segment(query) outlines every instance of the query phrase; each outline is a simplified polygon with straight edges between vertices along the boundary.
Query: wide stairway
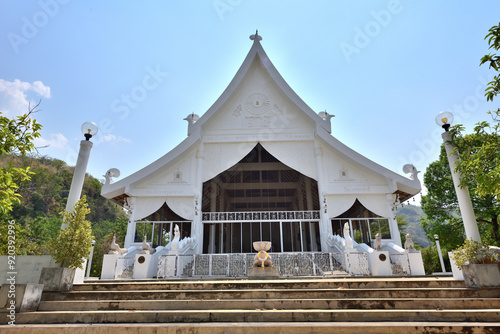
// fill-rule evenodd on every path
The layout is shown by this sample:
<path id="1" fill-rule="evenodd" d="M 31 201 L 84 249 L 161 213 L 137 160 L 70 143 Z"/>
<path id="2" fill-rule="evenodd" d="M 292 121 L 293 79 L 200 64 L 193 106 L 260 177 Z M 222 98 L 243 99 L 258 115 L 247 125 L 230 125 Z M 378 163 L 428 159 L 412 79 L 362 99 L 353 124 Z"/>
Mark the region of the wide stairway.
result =
<path id="1" fill-rule="evenodd" d="M 103 281 L 75 285 L 72 291 L 64 293 L 44 292 L 38 312 L 21 313 L 16 315 L 16 326 L 0 326 L 1 333 L 172 333 L 350 333 L 500 333 L 500 289 L 467 289 L 463 282 L 441 277 L 393 278 L 343 278 L 284 279 L 276 280 L 254 280 L 116 281 Z"/>

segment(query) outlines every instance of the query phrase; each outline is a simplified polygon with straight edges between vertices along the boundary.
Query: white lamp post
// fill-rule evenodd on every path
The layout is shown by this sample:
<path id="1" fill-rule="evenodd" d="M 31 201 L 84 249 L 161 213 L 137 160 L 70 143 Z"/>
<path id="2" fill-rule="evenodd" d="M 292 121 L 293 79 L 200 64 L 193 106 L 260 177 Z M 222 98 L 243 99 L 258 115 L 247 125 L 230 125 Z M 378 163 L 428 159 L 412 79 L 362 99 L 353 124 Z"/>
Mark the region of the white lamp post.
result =
<path id="1" fill-rule="evenodd" d="M 445 272 L 446 272 L 443 258 L 440 246 L 439 239 L 438 241 L 439 237 L 436 233 L 434 236 L 437 248 L 439 258 L 443 274 Z"/>
<path id="2" fill-rule="evenodd" d="M 452 113 L 447 111 L 442 111 L 436 117 L 436 123 L 444 129 L 445 131 L 442 136 L 447 154 L 449 164 L 455 189 L 462 218 L 464 224 L 466 237 L 476 241 L 481 242 L 481 240 L 474 212 L 468 189 L 466 186 L 462 188 L 459 186 L 461 177 L 459 173 L 455 171 L 455 166 L 458 160 L 458 156 L 454 151 L 455 147 L 451 142 L 451 135 L 448 130 L 453 121 L 454 118 Z"/>
<path id="3" fill-rule="evenodd" d="M 92 261 L 94 248 L 96 241 L 94 240 L 91 241 L 92 247 L 89 256 L 89 260 L 88 264 L 86 277 L 87 279 L 88 280 L 90 276 L 90 273 Z"/>
<path id="4" fill-rule="evenodd" d="M 71 212 L 75 204 L 80 199 L 84 181 L 88 162 L 91 149 L 94 144 L 89 139 L 93 136 L 98 133 L 98 128 L 96 124 L 92 122 L 86 122 L 82 125 L 81 129 L 86 139 L 80 142 L 80 148 L 77 160 L 69 193 L 66 207 L 66 211 Z M 67 223 L 63 222 L 60 229 L 64 229 L 68 227 Z"/>

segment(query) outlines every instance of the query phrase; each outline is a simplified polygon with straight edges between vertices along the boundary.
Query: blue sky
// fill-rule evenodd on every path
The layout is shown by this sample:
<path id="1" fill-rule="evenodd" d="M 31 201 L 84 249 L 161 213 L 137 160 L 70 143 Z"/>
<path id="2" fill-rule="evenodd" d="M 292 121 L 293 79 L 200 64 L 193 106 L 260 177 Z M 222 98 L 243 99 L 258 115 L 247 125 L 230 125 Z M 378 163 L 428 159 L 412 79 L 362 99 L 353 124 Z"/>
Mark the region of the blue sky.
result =
<path id="1" fill-rule="evenodd" d="M 476 122 L 489 119 L 485 111 L 498 109 L 498 103 L 487 103 L 483 97 L 485 85 L 495 74 L 485 66 L 479 67 L 479 58 L 490 51 L 484 38 L 489 28 L 500 21 L 500 1 L 413 1 L 407 0 L 375 1 L 263 1 L 259 0 L 137 1 L 78 1 L 74 0 L 0 1 L 0 112 L 11 117 L 26 111 L 28 102 L 42 100 L 37 119 L 43 126 L 42 137 L 38 142 L 40 153 L 74 164 L 82 135 L 79 128 L 86 121 L 93 121 L 100 127 L 89 161 L 88 172 L 99 179 L 111 166 L 120 169 L 124 178 L 167 153 L 187 136 L 187 122 L 182 119 L 192 112 L 201 115 L 213 104 L 230 82 L 251 47 L 250 35 L 259 30 L 263 46 L 274 65 L 292 88 L 313 110 L 333 113 L 332 134 L 347 145 L 376 162 L 398 173 L 405 163 L 414 163 L 421 172 L 438 157 L 441 130 L 434 122 L 435 115 L 444 109 L 454 112 L 456 120 L 471 130 Z"/>

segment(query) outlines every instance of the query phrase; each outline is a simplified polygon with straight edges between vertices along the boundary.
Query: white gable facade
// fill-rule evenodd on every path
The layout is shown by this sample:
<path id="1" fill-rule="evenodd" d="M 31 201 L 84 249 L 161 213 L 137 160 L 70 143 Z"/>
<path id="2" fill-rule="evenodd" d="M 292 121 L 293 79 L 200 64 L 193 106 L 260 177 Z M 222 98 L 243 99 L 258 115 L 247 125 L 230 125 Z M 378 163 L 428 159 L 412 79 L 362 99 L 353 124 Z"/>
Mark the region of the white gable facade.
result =
<path id="1" fill-rule="evenodd" d="M 317 113 L 309 108 L 282 78 L 262 48 L 260 35 L 251 35 L 253 44 L 244 62 L 227 88 L 211 107 L 201 116 L 188 115 L 188 136 L 175 148 L 156 161 L 124 179 L 113 182 L 108 179 L 102 190 L 102 195 L 124 206 L 128 211 L 130 219 L 125 244 L 127 248 L 140 245 L 144 238 L 155 247 L 168 246 L 175 224 L 180 228 L 180 251 L 186 254 L 253 253 L 252 241 L 272 241 L 272 252 L 330 252 L 339 251 L 335 238 L 344 238 L 344 228 L 347 222 L 354 243 L 372 245 L 378 232 L 383 243 L 401 246 L 401 240 L 394 213 L 394 206 L 420 192 L 421 188 L 415 168 L 405 167 L 413 174 L 408 178 L 393 172 L 360 155 L 336 139 L 331 132 L 330 116 L 324 112 Z"/>

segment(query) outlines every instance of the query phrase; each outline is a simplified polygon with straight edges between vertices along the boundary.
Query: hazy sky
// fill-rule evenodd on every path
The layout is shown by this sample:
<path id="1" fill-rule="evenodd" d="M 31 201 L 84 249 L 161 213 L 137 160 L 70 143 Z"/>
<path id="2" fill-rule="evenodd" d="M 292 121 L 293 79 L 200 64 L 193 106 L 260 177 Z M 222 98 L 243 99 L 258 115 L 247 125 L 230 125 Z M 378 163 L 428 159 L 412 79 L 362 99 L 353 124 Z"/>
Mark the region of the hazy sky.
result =
<path id="1" fill-rule="evenodd" d="M 480 57 L 490 51 L 484 38 L 489 28 L 500 22 L 500 1 L 409 1 L 313 1 L 209 0 L 187 1 L 78 1 L 74 0 L 0 1 L 0 110 L 4 115 L 13 116 L 27 111 L 28 103 L 42 100 L 37 119 L 43 125 L 42 139 L 37 141 L 41 154 L 65 160 L 70 166 L 74 164 L 82 135 L 79 128 L 86 121 L 94 121 L 100 128 L 90 157 L 88 172 L 99 179 L 111 166 L 120 169 L 124 178 L 159 158 L 181 142 L 187 135 L 187 122 L 182 119 L 192 112 L 202 115 L 217 99 L 232 79 L 252 45 L 249 37 L 257 28 L 263 39 L 261 43 L 274 65 L 292 88 L 314 110 L 332 112 L 332 135 L 370 159 L 398 173 L 405 163 L 413 163 L 421 172 L 438 157 L 441 131 L 433 119 L 442 110 L 454 111 L 456 119 L 471 131 L 474 123 L 488 119 L 487 110 L 497 110 L 499 103 L 486 103 L 483 95 L 486 84 L 495 74 L 485 66 L 479 67 Z"/>

